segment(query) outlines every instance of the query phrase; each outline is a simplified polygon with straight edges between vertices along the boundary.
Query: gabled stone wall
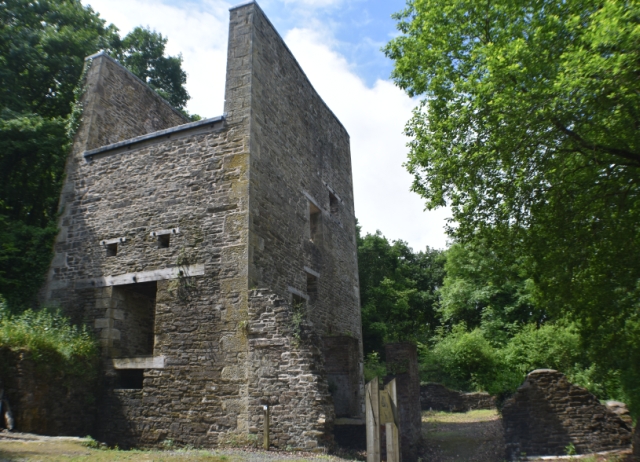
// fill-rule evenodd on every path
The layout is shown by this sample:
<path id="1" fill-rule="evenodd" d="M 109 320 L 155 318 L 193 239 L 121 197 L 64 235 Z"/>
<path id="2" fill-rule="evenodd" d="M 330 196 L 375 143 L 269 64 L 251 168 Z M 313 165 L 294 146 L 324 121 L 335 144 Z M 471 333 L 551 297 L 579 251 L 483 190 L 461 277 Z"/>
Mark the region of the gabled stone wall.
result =
<path id="1" fill-rule="evenodd" d="M 255 441 L 261 436 L 263 405 L 272 406 L 272 443 L 280 447 L 321 448 L 331 445 L 334 410 L 325 368 L 330 349 L 323 349 L 323 336 L 343 336 L 351 338 L 349 412 L 358 416 L 362 411 L 362 357 L 353 199 L 348 134 L 311 86 L 285 44 L 256 3 L 231 9 L 224 117 L 185 124 L 186 120 L 123 67 L 104 55 L 92 56 L 86 78 L 83 117 L 68 164 L 61 202 L 60 230 L 45 292 L 46 301 L 60 305 L 74 322 L 89 324 L 100 340 L 103 358 L 103 392 L 100 399 L 97 438 L 122 447 L 159 445 L 165 440 L 198 446 Z M 312 236 L 310 208 L 316 207 L 318 236 Z"/>
<path id="2" fill-rule="evenodd" d="M 565 455 L 568 445 L 573 444 L 578 454 L 581 454 L 625 448 L 631 444 L 631 431 L 622 419 L 609 410 L 584 388 L 571 384 L 562 373 L 554 370 L 541 369 L 531 372 L 516 393 L 505 402 L 502 412 L 507 458 L 514 461 L 524 454 L 528 456 L 541 455 Z"/>

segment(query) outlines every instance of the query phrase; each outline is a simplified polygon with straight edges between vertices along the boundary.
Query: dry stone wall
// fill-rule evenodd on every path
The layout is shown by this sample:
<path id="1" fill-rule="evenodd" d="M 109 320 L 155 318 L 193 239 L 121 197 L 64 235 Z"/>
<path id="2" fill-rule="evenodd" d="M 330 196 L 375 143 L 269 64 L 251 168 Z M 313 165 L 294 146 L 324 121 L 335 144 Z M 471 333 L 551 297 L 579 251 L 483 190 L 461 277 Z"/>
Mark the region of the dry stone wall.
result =
<path id="1" fill-rule="evenodd" d="M 524 455 L 564 455 L 569 444 L 573 444 L 578 454 L 611 450 L 629 447 L 631 440 L 631 431 L 622 419 L 609 410 L 584 388 L 571 384 L 562 373 L 552 370 L 542 369 L 531 372 L 516 393 L 505 402 L 502 412 L 507 458 L 512 461 Z"/>
<path id="2" fill-rule="evenodd" d="M 5 398 L 9 403 L 14 419 L 14 430 L 52 436 L 65 435 L 84 436 L 94 431 L 96 420 L 96 390 L 97 384 L 95 380 L 87 380 L 86 376 L 79 377 L 62 374 L 52 359 L 47 363 L 35 362 L 28 352 L 11 350 L 7 348 L 0 348 L 0 388 L 4 388 Z"/>
<path id="3" fill-rule="evenodd" d="M 446 386 L 438 383 L 428 383 L 420 385 L 420 400 L 422 410 L 428 410 L 454 412 L 466 412 L 476 409 L 496 409 L 495 398 L 486 393 L 466 393 L 448 389 Z"/>

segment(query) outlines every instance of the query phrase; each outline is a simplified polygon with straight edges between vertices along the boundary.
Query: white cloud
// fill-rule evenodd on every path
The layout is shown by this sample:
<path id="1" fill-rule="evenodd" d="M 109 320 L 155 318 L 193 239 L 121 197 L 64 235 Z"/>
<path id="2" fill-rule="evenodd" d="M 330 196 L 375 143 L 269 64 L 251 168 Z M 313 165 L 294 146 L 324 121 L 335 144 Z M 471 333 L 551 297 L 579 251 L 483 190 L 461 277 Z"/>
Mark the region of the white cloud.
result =
<path id="1" fill-rule="evenodd" d="M 446 240 L 443 230 L 445 219 L 450 213 L 446 210 L 423 212 L 424 202 L 418 195 L 409 191 L 412 178 L 402 166 L 408 151 L 406 144 L 408 140 L 403 134 L 403 129 L 416 103 L 389 81 L 379 80 L 370 88 L 354 73 L 345 58 L 329 48 L 325 36 L 315 30 L 305 29 L 292 29 L 285 35 L 285 40 L 314 86 L 328 105 L 345 126 L 351 137 L 351 145 L 356 213 L 364 232 L 374 232 L 379 228 L 389 239 L 402 239 L 408 241 L 415 251 L 427 247 L 445 248 Z"/>
<path id="2" fill-rule="evenodd" d="M 316 17 L 311 23 L 306 19 L 299 20 L 307 26 L 280 32 L 316 89 L 350 133 L 354 182 L 356 214 L 365 232 L 374 232 L 379 228 L 389 239 L 404 239 L 417 251 L 427 246 L 443 248 L 447 242 L 442 228 L 449 211 L 423 212 L 423 200 L 409 190 L 412 178 L 402 167 L 407 151 L 403 128 L 415 103 L 389 81 L 379 80 L 370 88 L 356 75 L 354 66 L 334 50 L 337 45 L 332 34 L 330 24 L 319 24 Z M 207 117 L 219 116 L 223 111 L 229 8 L 237 3 L 220 0 L 202 0 L 169 5 L 156 0 L 82 0 L 85 4 L 89 3 L 103 18 L 117 26 L 123 35 L 138 25 L 148 26 L 168 37 L 167 52 L 173 55 L 182 53 L 188 77 L 187 88 L 192 97 L 188 107 L 189 111 Z M 297 0 L 296 4 L 307 7 L 335 5 L 343 0 Z M 265 1 L 263 7 L 273 2 Z M 291 4 L 295 0 L 284 0 Z"/>
<path id="3" fill-rule="evenodd" d="M 214 117 L 223 113 L 225 77 L 227 52 L 229 8 L 233 3 L 217 0 L 205 0 L 198 3 L 185 3 L 180 6 L 167 5 L 156 0 L 83 0 L 84 4 L 89 4 L 109 23 L 115 24 L 123 36 L 137 26 L 148 26 L 168 38 L 167 52 L 170 56 L 182 53 L 184 61 L 183 66 L 188 75 L 187 88 L 191 96 L 187 109 L 204 117 Z"/>

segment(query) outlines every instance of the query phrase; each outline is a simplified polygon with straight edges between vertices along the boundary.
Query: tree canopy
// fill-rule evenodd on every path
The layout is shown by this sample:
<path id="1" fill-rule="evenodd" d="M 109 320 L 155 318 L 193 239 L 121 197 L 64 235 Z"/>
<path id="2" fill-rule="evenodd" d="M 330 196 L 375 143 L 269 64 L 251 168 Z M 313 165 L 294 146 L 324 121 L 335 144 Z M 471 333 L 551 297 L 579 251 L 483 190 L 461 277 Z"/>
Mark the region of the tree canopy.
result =
<path id="1" fill-rule="evenodd" d="M 0 293 L 4 295 L 10 308 L 16 310 L 29 306 L 42 282 L 51 258 L 51 247 L 56 234 L 56 218 L 59 194 L 63 179 L 64 166 L 71 137 L 69 120 L 76 97 L 75 90 L 84 67 L 84 58 L 101 50 L 106 51 L 146 82 L 177 108 L 183 111 L 189 96 L 184 87 L 186 75 L 181 66 L 183 58 L 164 55 L 167 39 L 158 33 L 138 27 L 122 39 L 114 25 L 108 25 L 89 7 L 83 6 L 79 0 L 6 0 L 0 2 L 0 221 Z"/>
<path id="2" fill-rule="evenodd" d="M 403 240 L 390 242 L 379 232 L 362 237 L 358 230 L 358 255 L 363 331 L 363 342 L 365 354 L 376 352 L 383 354 L 382 348 L 385 342 L 402 341 L 425 341 L 438 323 L 436 315 L 437 289 L 441 286 L 444 273 L 444 259 L 441 251 L 428 248 L 423 252 L 414 253 Z"/>
<path id="3" fill-rule="evenodd" d="M 406 129 L 412 138 L 407 168 L 414 176 L 413 189 L 424 197 L 429 208 L 450 205 L 456 225 L 448 232 L 461 243 L 480 242 L 498 258 L 509 262 L 516 255 L 520 269 L 531 283 L 531 293 L 539 307 L 556 316 L 566 316 L 576 321 L 583 340 L 599 363 L 618 369 L 637 413 L 640 406 L 640 242 L 640 190 L 638 185 L 640 161 L 640 80 L 636 79 L 640 52 L 640 5 L 636 2 L 604 0 L 500 0 L 492 2 L 465 0 L 408 0 L 407 8 L 396 16 L 401 34 L 385 47 L 386 54 L 395 61 L 394 82 L 421 101 Z"/>

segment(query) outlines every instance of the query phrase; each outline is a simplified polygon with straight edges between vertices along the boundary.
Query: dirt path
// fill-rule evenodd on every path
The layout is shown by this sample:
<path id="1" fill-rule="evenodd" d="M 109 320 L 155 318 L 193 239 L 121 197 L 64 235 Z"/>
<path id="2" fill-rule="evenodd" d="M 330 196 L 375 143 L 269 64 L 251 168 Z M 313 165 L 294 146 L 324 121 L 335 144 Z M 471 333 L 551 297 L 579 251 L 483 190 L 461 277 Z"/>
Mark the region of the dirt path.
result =
<path id="1" fill-rule="evenodd" d="M 315 462 L 322 460 L 329 462 L 345 462 L 352 460 L 328 455 L 296 452 L 274 451 L 265 451 L 254 449 L 227 449 L 207 450 L 187 449 L 158 451 L 160 450 L 138 450 L 124 451 L 112 449 L 96 449 L 87 447 L 89 440 L 84 438 L 64 437 L 49 437 L 37 435 L 20 433 L 0 433 L 0 462 L 42 461 L 47 462 L 101 462 L 124 461 L 184 462 L 188 461 L 203 462 L 270 462 L 274 461 L 305 462 Z"/>
<path id="2" fill-rule="evenodd" d="M 499 416 L 495 410 L 479 410 L 466 413 L 450 413 L 427 411 L 423 413 L 423 432 L 427 453 L 424 459 L 430 462 L 501 462 L 504 458 L 504 445 L 502 425 Z"/>
<path id="3" fill-rule="evenodd" d="M 504 443 L 502 423 L 496 410 L 479 410 L 466 413 L 450 413 L 429 411 L 423 412 L 422 419 L 426 450 L 423 460 L 430 462 L 504 462 Z M 565 461 L 572 460 L 586 462 L 631 462 L 631 450 L 627 449 L 606 454 L 597 454 L 576 456 L 544 457 L 536 461 Z"/>

